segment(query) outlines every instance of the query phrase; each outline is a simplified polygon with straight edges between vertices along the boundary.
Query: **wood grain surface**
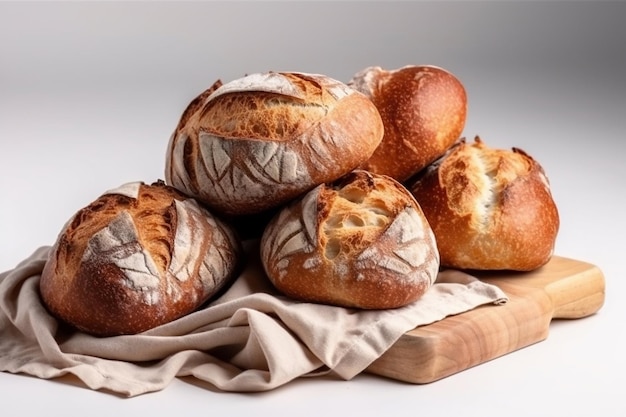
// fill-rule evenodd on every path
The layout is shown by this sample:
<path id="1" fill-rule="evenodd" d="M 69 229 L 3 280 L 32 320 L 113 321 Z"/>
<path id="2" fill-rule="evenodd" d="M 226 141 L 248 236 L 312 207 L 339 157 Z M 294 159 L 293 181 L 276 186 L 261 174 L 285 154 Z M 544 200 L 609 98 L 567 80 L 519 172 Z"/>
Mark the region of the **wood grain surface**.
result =
<path id="1" fill-rule="evenodd" d="M 438 322 L 417 328 L 404 334 L 388 351 L 368 367 L 367 372 L 407 382 L 418 384 L 430 383 L 548 338 L 550 322 L 554 319 L 579 319 L 596 313 L 603 306 L 605 293 L 605 282 L 603 273 L 597 266 L 578 260 L 554 256 L 548 264 L 538 270 L 523 273 L 507 272 L 481 272 L 474 275 L 501 288 L 509 297 L 509 302 L 502 306 L 491 305 L 483 306 L 468 312 L 446 318 Z"/>

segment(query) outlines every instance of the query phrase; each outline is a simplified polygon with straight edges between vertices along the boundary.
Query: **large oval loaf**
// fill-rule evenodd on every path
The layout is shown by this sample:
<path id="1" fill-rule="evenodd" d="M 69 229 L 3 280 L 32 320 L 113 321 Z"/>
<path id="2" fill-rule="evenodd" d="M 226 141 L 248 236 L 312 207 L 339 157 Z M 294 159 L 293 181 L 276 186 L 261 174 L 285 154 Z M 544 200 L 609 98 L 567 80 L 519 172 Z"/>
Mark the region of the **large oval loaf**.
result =
<path id="1" fill-rule="evenodd" d="M 330 184 L 322 184 L 284 208 L 269 223 L 261 240 L 261 258 L 266 273 L 279 291 L 295 299 L 326 304 L 367 309 L 380 309 L 401 307 L 420 298 L 435 281 L 439 266 L 439 257 L 434 236 L 420 208 L 406 188 L 392 178 L 357 170 Z"/>
<path id="2" fill-rule="evenodd" d="M 185 111 L 168 145 L 166 160 L 165 177 L 167 183 L 196 198 L 217 212 L 229 215 L 255 214 L 277 207 L 322 183 L 332 181 L 349 172 L 369 158 L 382 139 L 383 125 L 377 109 L 367 97 L 338 81 L 323 75 L 296 73 L 269 72 L 249 75 L 222 85 L 219 81 L 191 102 Z"/>
<path id="3" fill-rule="evenodd" d="M 60 233 L 42 273 L 40 284 L 42 300 L 51 313 L 79 330 L 101 336 L 138 333 L 171 321 L 195 310 L 216 293 L 234 276 L 242 255 L 240 243 L 228 225 L 219 220 L 193 200 L 160 181 L 150 185 L 140 182 L 130 183 L 105 193 L 73 216 Z"/>

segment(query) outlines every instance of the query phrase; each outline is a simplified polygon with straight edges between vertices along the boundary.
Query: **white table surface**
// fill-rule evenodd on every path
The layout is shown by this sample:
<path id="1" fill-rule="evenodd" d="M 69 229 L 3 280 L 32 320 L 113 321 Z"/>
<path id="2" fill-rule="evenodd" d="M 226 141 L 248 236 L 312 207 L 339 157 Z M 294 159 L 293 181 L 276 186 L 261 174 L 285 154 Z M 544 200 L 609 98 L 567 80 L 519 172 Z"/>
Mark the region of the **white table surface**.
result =
<path id="1" fill-rule="evenodd" d="M 412 385 L 363 374 L 350 381 L 321 378 L 302 379 L 267 393 L 245 394 L 224 393 L 180 379 L 162 391 L 130 399 L 88 390 L 69 380 L 51 381 L 0 372 L 0 414 L 5 415 L 104 415 L 111 416 L 164 415 L 277 415 L 401 415 L 611 416 L 626 415 L 621 389 L 625 382 L 626 363 L 623 349 L 626 237 L 625 207 L 626 45 L 626 3 L 582 2 L 463 3 L 343 3 L 321 4 L 283 3 L 118 3 L 0 3 L 0 272 L 11 269 L 39 246 L 52 244 L 65 220 L 105 190 L 132 180 L 151 181 L 162 177 L 167 140 L 187 102 L 218 78 L 229 80 L 254 71 L 291 70 L 323 73 L 345 81 L 365 66 L 378 65 L 391 69 L 410 64 L 435 64 L 453 71 L 468 88 L 469 110 L 464 136 L 480 135 L 487 144 L 497 147 L 521 147 L 541 162 L 549 177 L 562 220 L 555 253 L 595 264 L 604 272 L 607 285 L 606 302 L 598 314 L 585 319 L 553 322 L 547 340 L 431 384 Z"/>

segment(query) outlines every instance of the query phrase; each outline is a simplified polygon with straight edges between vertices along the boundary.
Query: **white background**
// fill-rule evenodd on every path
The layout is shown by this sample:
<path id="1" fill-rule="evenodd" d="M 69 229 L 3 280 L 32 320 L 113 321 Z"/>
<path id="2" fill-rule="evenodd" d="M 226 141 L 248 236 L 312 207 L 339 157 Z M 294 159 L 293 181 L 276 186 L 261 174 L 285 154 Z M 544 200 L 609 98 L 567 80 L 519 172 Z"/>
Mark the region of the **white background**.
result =
<path id="1" fill-rule="evenodd" d="M 464 135 L 470 139 L 479 134 L 488 145 L 505 148 L 520 147 L 539 160 L 548 174 L 562 219 L 555 253 L 595 264 L 606 274 L 606 303 L 597 315 L 581 320 L 553 322 L 548 340 L 428 385 L 411 385 L 363 374 L 351 381 L 306 378 L 265 394 L 227 394 L 180 379 L 161 392 L 128 399 L 79 387 L 70 382 L 47 381 L 0 372 L 0 409 L 3 415 L 46 413 L 109 415 L 181 415 L 188 414 L 271 415 L 281 414 L 379 416 L 384 414 L 550 416 L 625 415 L 626 409 L 619 389 L 624 386 L 626 366 L 623 351 L 625 272 L 625 167 L 623 162 L 626 109 L 626 3 L 590 2 L 288 2 L 254 2 L 93 3 L 89 2 L 0 3 L 0 271 L 10 270 L 39 246 L 52 244 L 67 218 L 109 188 L 134 180 L 152 181 L 163 177 L 165 146 L 187 102 L 219 78 L 225 82 L 251 72 L 285 70 L 322 73 L 344 81 L 366 66 L 377 65 L 390 69 L 410 64 L 435 64 L 452 71 L 468 89 L 469 111 Z"/>

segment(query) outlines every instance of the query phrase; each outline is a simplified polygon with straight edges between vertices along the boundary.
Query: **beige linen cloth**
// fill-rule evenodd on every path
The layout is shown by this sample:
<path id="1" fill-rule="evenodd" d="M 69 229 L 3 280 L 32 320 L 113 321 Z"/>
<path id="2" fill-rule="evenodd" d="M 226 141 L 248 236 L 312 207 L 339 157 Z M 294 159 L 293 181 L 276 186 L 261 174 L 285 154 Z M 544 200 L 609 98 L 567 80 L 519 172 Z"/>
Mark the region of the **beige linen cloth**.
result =
<path id="1" fill-rule="evenodd" d="M 348 380 L 363 371 L 407 331 L 486 304 L 503 304 L 508 298 L 500 289 L 458 271 L 445 271 L 440 273 L 436 282 L 420 300 L 403 308 L 378 311 L 363 311 L 316 304 L 296 302 L 278 294 L 262 271 L 256 243 L 247 242 L 249 265 L 220 297 L 197 311 L 175 321 L 138 335 L 99 338 L 69 329 L 50 316 L 40 301 L 38 286 L 40 275 L 50 249 L 42 246 L 12 270 L 0 274 L 0 371 L 23 373 L 48 380 L 68 374 L 76 376 L 88 388 L 130 397 L 163 389 L 176 377 L 194 377 L 221 390 L 243 392 L 271 390 L 299 377 L 329 374 Z"/>

